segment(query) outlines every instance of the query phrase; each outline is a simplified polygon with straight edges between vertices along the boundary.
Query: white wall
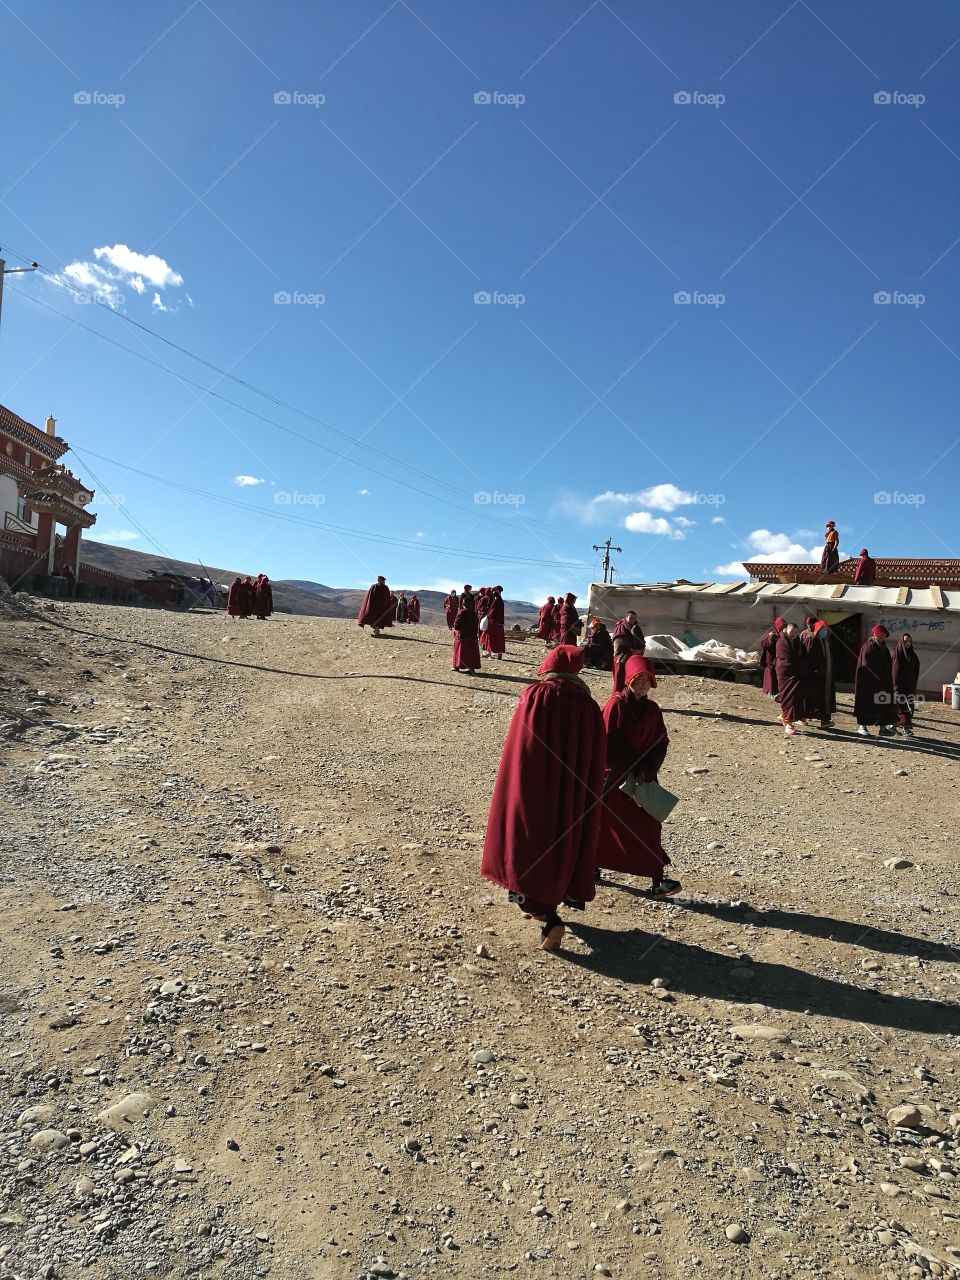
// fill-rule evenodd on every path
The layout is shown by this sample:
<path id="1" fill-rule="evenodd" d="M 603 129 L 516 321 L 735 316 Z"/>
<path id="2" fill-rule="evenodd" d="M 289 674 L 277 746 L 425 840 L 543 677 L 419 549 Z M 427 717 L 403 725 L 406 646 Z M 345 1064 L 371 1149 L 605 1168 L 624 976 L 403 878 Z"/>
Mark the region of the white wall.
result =
<path id="1" fill-rule="evenodd" d="M 16 480 L 11 476 L 4 474 L 0 474 L 0 528 L 2 528 L 4 516 L 8 512 L 16 516 L 17 512 L 19 494 Z"/>

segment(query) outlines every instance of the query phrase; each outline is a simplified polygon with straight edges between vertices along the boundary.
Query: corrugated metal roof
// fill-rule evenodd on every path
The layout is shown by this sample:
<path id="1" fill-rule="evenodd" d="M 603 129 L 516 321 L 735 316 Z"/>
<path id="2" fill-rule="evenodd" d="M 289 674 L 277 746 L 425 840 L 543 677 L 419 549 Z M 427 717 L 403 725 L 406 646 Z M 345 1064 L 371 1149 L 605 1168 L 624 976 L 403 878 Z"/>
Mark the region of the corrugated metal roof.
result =
<path id="1" fill-rule="evenodd" d="M 798 583 L 788 584 L 766 583 L 714 583 L 698 584 L 684 583 L 616 584 L 619 591 L 666 592 L 684 597 L 699 597 L 713 596 L 733 600 L 742 597 L 752 602 L 758 598 L 775 599 L 778 604 L 793 601 L 829 602 L 833 608 L 854 612 L 868 606 L 908 610 L 960 613 L 960 592 L 939 588 L 942 607 L 937 605 L 929 588 L 912 588 L 844 585 L 842 595 L 836 595 L 837 585 L 829 583 L 820 584 Z M 907 590 L 907 600 L 902 600 L 903 590 Z"/>

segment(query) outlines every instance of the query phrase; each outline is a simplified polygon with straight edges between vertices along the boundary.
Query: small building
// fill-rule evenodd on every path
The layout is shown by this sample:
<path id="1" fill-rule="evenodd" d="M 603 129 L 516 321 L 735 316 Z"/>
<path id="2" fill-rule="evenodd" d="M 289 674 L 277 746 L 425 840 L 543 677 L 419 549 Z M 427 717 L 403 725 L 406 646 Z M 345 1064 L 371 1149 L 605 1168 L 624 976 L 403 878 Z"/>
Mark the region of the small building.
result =
<path id="1" fill-rule="evenodd" d="M 939 697 L 942 685 L 953 681 L 960 667 L 960 589 L 942 586 L 934 579 L 925 585 L 894 585 L 854 586 L 851 579 L 838 582 L 823 581 L 816 566 L 746 566 L 767 572 L 780 568 L 790 575 L 799 570 L 813 570 L 811 577 L 798 581 L 762 580 L 715 583 L 674 582 L 643 584 L 590 584 L 589 612 L 610 624 L 634 609 L 645 634 L 693 635 L 700 641 L 712 639 L 753 652 L 778 615 L 803 627 L 806 616 L 818 617 L 830 625 L 835 671 L 838 684 L 852 684 L 858 651 L 873 625 L 880 623 L 889 630 L 892 644 L 903 632 L 911 633 L 920 662 L 920 691 Z M 921 577 L 939 564 L 950 584 L 960 572 L 960 561 L 881 562 L 877 564 L 922 565 Z"/>
<path id="2" fill-rule="evenodd" d="M 95 523 L 96 515 L 86 509 L 94 497 L 94 491 L 87 488 L 58 460 L 70 447 L 56 432 L 56 420 L 50 416 L 43 431 L 0 405 L 0 574 L 12 583 L 48 577 L 69 567 L 75 580 L 80 577 L 80 547 L 82 531 Z M 59 525 L 65 530 L 62 536 L 56 532 Z"/>

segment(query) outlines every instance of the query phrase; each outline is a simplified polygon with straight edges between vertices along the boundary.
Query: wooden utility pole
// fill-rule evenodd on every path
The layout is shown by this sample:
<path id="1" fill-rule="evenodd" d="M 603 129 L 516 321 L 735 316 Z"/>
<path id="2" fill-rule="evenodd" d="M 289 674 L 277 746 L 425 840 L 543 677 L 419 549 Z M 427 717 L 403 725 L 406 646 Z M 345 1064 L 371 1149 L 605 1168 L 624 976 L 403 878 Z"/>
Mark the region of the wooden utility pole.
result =
<path id="1" fill-rule="evenodd" d="M 602 563 L 604 575 L 603 580 L 605 585 L 613 580 L 613 574 L 610 557 L 611 550 L 622 555 L 622 548 L 618 546 L 612 546 L 612 538 L 608 538 L 604 544 L 592 546 L 594 553 L 604 550 L 604 555 Z"/>

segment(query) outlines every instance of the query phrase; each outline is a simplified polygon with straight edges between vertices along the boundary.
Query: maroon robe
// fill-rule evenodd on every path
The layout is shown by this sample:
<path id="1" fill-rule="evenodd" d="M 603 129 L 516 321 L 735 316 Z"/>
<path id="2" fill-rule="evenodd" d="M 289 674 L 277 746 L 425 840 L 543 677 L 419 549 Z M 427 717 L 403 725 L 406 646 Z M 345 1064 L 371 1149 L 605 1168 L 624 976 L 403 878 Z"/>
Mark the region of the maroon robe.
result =
<path id="1" fill-rule="evenodd" d="M 553 615 L 554 601 L 553 597 L 549 597 L 546 603 L 540 608 L 537 627 L 537 634 L 543 641 L 549 641 L 553 639 Z"/>
<path id="2" fill-rule="evenodd" d="M 378 580 L 367 591 L 358 615 L 358 625 L 362 627 L 368 625 L 378 630 L 392 625 L 395 603 L 389 588 L 385 582 Z"/>
<path id="3" fill-rule="evenodd" d="M 625 795 L 619 788 L 629 772 L 634 769 L 648 780 L 654 780 L 666 757 L 669 741 L 661 708 L 647 697 L 637 699 L 627 690 L 612 695 L 604 707 L 603 716 L 606 728 L 609 771 L 605 785 L 601 827 L 596 860 L 598 867 L 659 879 L 670 860 L 662 846 L 662 824 Z"/>
<path id="4" fill-rule="evenodd" d="M 473 599 L 465 595 L 461 602 L 461 606 L 454 624 L 452 666 L 455 671 L 461 669 L 478 670 L 481 666 L 481 659 L 479 643 L 479 624 Z"/>
<path id="5" fill-rule="evenodd" d="M 774 697 L 778 692 L 778 686 L 776 668 L 776 649 L 777 633 L 773 629 L 761 639 L 758 649 L 759 663 L 763 673 L 763 693 Z"/>
<path id="6" fill-rule="evenodd" d="M 231 584 L 228 592 L 227 611 L 229 616 L 236 617 L 247 616 L 246 601 L 246 590 L 239 575 Z"/>
<path id="7" fill-rule="evenodd" d="M 896 714 L 893 693 L 892 655 L 883 642 L 872 636 L 861 647 L 855 674 L 854 695 L 854 715 L 858 725 L 890 725 L 896 720 Z"/>
<path id="8" fill-rule="evenodd" d="M 898 713 L 898 723 L 905 728 L 911 727 L 914 701 L 919 678 L 920 662 L 913 644 L 908 648 L 901 637 L 894 650 L 892 657 L 892 674 L 896 708 Z"/>
<path id="9" fill-rule="evenodd" d="M 780 698 L 781 719 L 786 724 L 791 723 L 803 717 L 804 678 L 806 673 L 805 651 L 799 635 L 789 635 L 784 627 L 777 638 L 776 645 L 776 673 Z"/>
<path id="10" fill-rule="evenodd" d="M 588 688 L 577 677 L 553 675 L 527 687 L 519 698 L 506 739 L 491 802 L 481 866 L 482 875 L 517 896 L 521 904 L 538 916 L 567 898 L 582 903 L 595 898 L 595 857 L 601 818 L 600 800 L 605 762 L 605 739 L 602 715 Z"/>
<path id="11" fill-rule="evenodd" d="M 505 615 L 503 598 L 495 592 L 490 598 L 490 605 L 487 613 L 488 627 L 485 635 L 487 652 L 494 654 L 505 653 Z"/>
<path id="12" fill-rule="evenodd" d="M 829 530 L 825 537 L 825 543 L 821 558 L 820 567 L 822 572 L 829 573 L 836 573 L 839 569 L 839 536 L 835 530 Z"/>
<path id="13" fill-rule="evenodd" d="M 816 719 L 822 721 L 828 719 L 825 696 L 825 677 L 827 657 L 823 642 L 812 630 L 804 630 L 800 636 L 805 658 L 801 702 L 802 718 L 807 719 Z"/>
<path id="14" fill-rule="evenodd" d="M 591 627 L 587 634 L 583 647 L 586 652 L 585 665 L 590 668 L 611 671 L 613 667 L 613 645 L 611 635 L 602 623 L 597 627 Z"/>
<path id="15" fill-rule="evenodd" d="M 448 628 L 452 630 L 459 608 L 459 596 L 454 590 L 444 599 L 443 606 Z"/>
<path id="16" fill-rule="evenodd" d="M 255 597 L 254 610 L 258 619 L 262 620 L 272 615 L 273 607 L 272 587 L 266 576 L 260 576 L 255 585 Z"/>
<path id="17" fill-rule="evenodd" d="M 557 643 L 561 642 L 562 637 L 561 616 L 561 612 L 563 601 L 559 598 L 554 605 L 552 611 L 552 637 Z"/>
<path id="18" fill-rule="evenodd" d="M 408 608 L 407 619 L 408 623 L 419 623 L 420 619 L 421 605 L 418 597 L 415 593 L 410 599 L 408 603 Z"/>
<path id="19" fill-rule="evenodd" d="M 560 640 L 561 644 L 577 645 L 579 615 L 574 602 L 565 600 L 562 604 L 560 614 L 560 625 L 561 635 Z"/>
<path id="20" fill-rule="evenodd" d="M 874 559 L 868 555 L 864 556 L 860 555 L 854 575 L 854 585 L 873 586 L 875 581 L 876 567 Z"/>

